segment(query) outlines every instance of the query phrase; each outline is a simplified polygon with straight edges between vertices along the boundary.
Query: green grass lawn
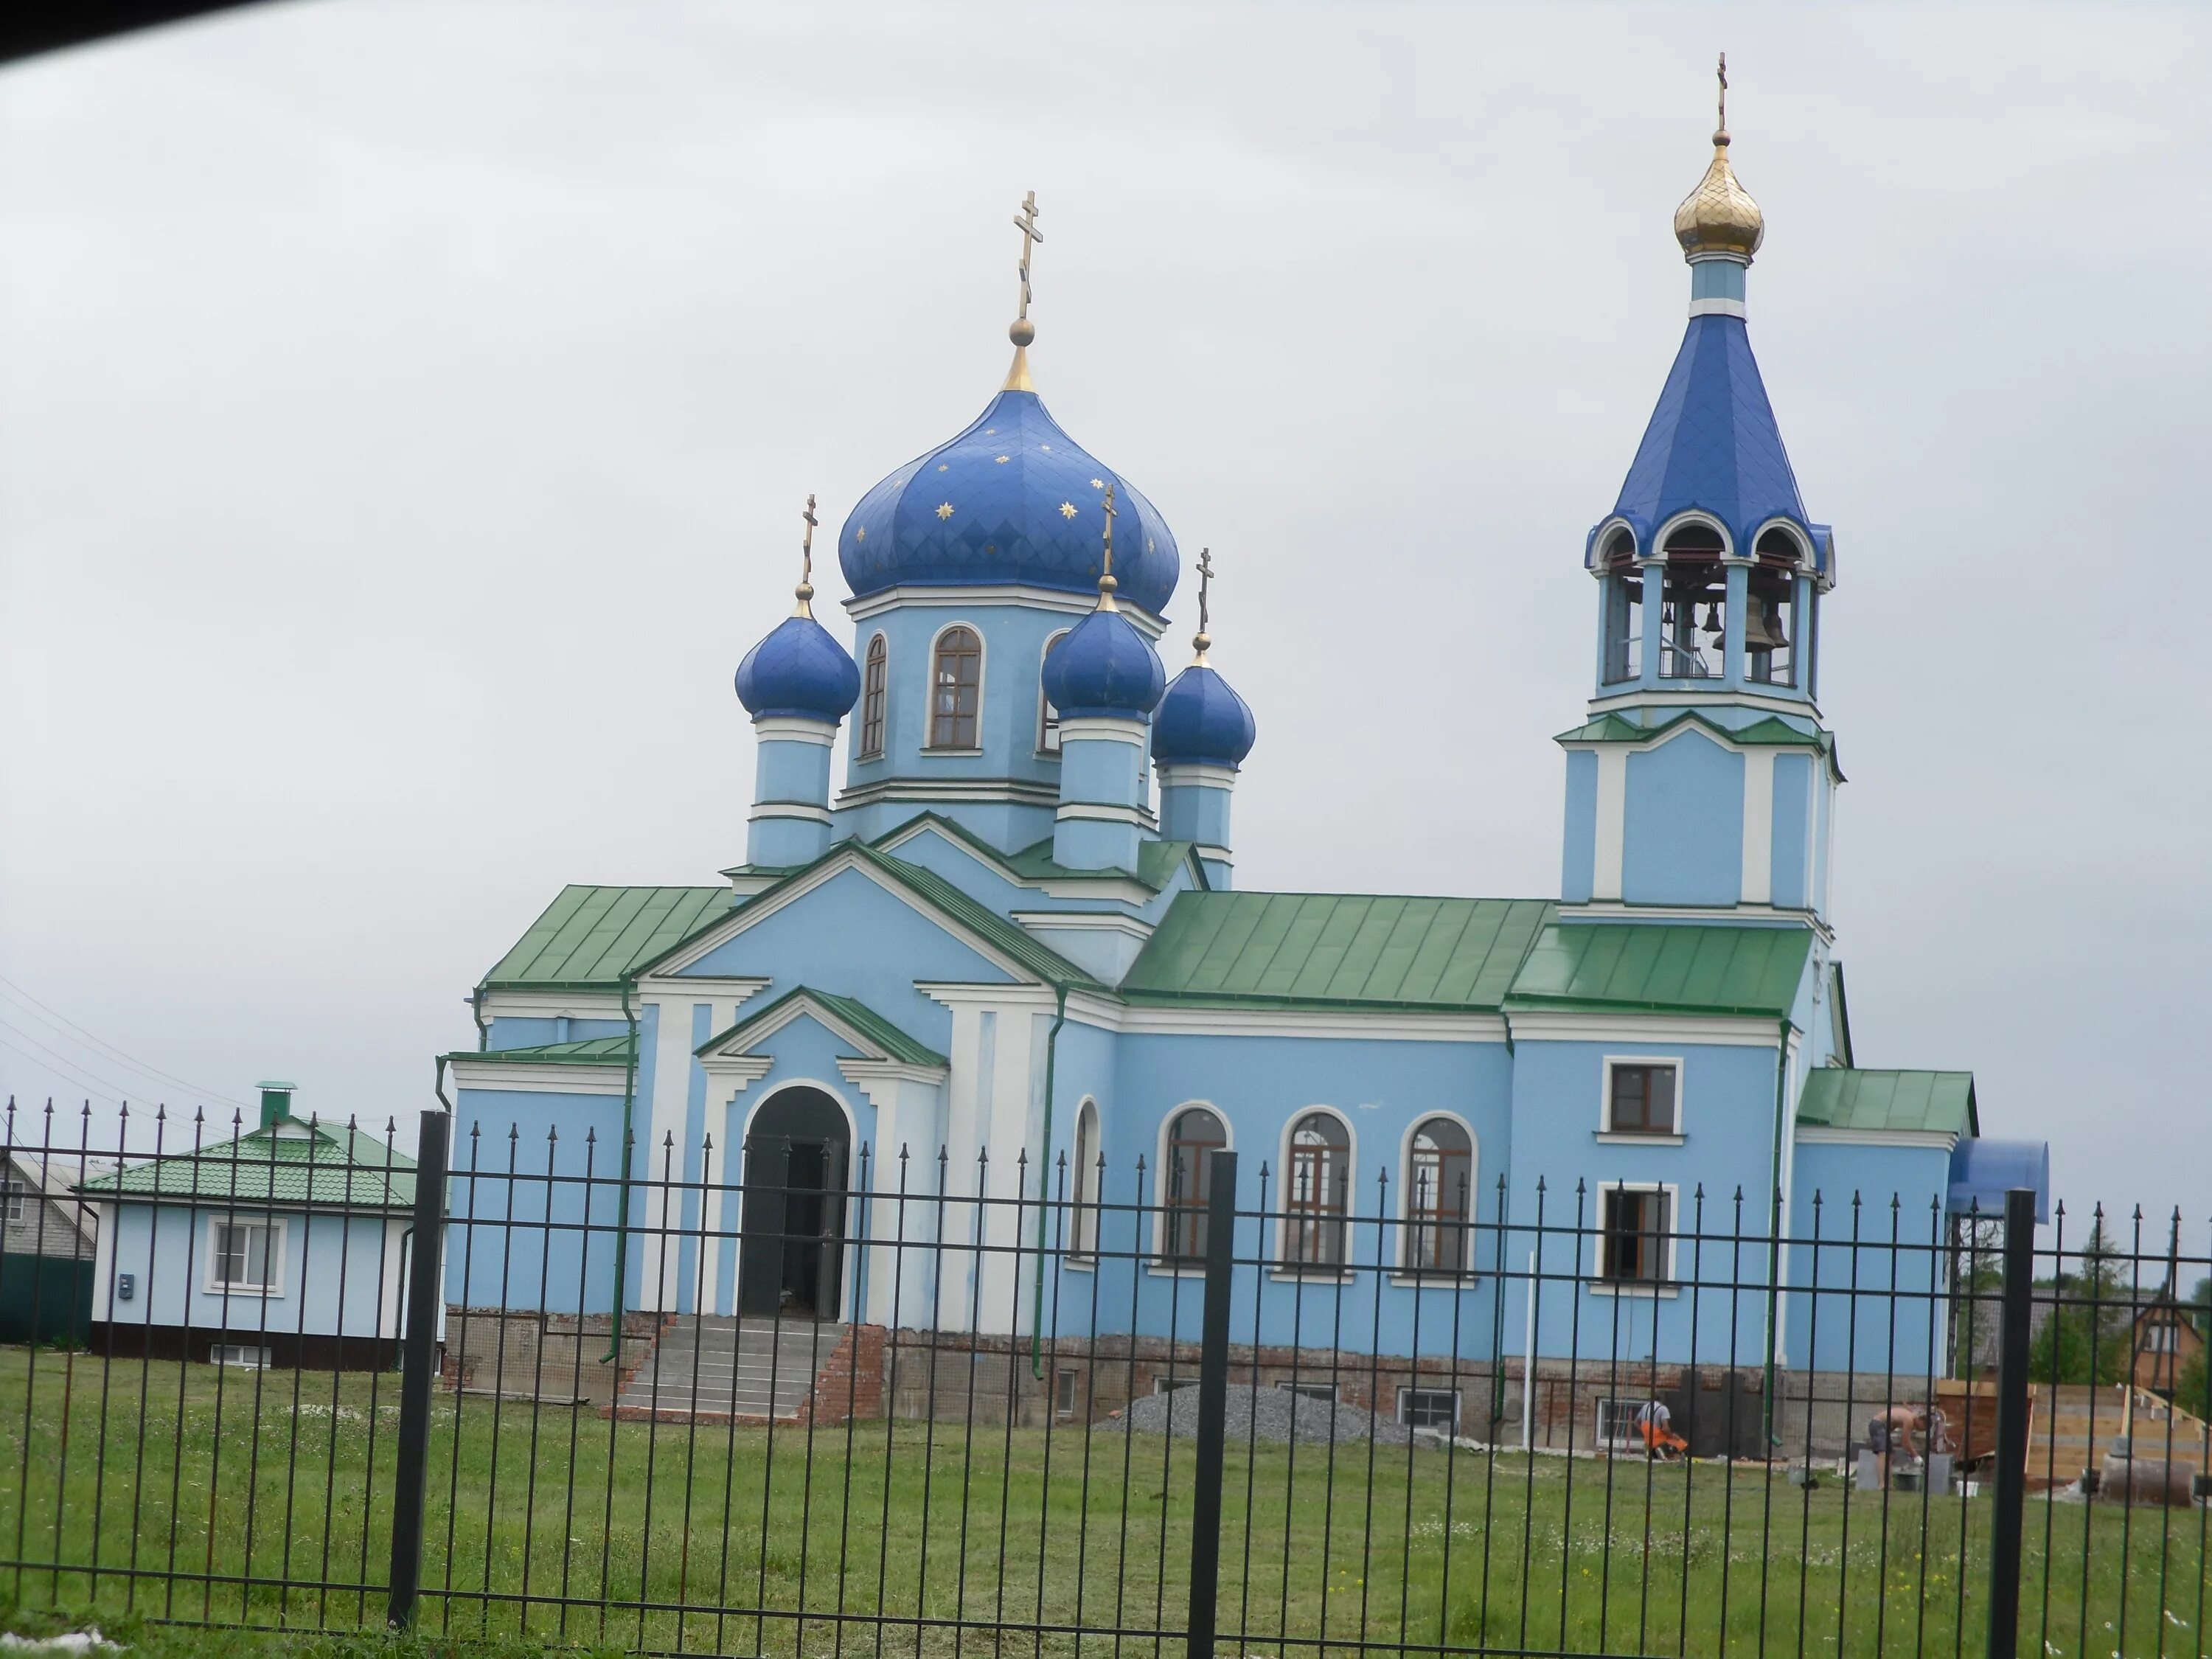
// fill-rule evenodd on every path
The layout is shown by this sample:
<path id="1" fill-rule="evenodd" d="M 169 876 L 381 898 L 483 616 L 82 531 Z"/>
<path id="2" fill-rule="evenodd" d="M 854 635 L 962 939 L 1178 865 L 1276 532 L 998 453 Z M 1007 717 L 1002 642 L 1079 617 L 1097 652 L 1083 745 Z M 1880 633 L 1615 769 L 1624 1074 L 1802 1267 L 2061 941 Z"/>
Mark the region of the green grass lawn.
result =
<path id="1" fill-rule="evenodd" d="M 1099 1659 L 1185 1627 L 1194 1448 L 1156 1437 L 910 1421 L 769 1431 L 608 1421 L 592 1412 L 440 1395 L 434 1407 L 422 1626 L 493 1644 L 531 1638 L 641 1650 L 850 1653 L 1048 1652 Z M 1759 1470 L 1357 1446 L 1231 1446 L 1226 1473 L 1219 1601 L 1222 1651 L 1313 1656 L 1356 1643 L 1604 1653 L 1981 1653 L 1990 1504 L 1850 1494 L 1832 1476 L 1810 1493 Z M 70 1615 L 323 1628 L 380 1625 L 385 1613 L 398 1408 L 396 1379 L 230 1370 L 0 1351 L 0 1601 L 16 1619 Z M 2021 1651 L 2062 1659 L 2206 1655 L 2206 1514 L 2048 1504 L 2029 1505 Z"/>

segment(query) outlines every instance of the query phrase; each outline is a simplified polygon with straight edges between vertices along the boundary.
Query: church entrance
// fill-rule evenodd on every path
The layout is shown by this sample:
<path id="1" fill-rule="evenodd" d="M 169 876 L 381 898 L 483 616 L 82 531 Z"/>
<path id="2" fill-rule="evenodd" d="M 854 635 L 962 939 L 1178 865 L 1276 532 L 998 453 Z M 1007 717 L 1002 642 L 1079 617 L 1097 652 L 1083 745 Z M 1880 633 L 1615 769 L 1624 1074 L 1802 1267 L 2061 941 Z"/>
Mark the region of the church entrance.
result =
<path id="1" fill-rule="evenodd" d="M 740 1315 L 832 1322 L 840 1316 L 846 1182 L 850 1139 L 844 1114 L 836 1101 L 820 1090 L 801 1087 L 778 1091 L 752 1119 L 744 1152 L 738 1310 Z"/>

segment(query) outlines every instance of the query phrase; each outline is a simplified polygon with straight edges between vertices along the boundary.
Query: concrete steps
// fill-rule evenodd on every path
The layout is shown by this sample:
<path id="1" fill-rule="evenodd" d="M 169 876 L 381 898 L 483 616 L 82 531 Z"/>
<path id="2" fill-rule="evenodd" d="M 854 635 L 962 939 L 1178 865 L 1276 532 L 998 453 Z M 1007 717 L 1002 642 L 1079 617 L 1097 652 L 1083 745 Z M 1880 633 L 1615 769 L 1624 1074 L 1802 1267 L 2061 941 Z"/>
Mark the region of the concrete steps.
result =
<path id="1" fill-rule="evenodd" d="M 672 1419 L 792 1419 L 800 1414 L 845 1333 L 842 1325 L 790 1320 L 684 1316 L 665 1327 L 616 1402 L 618 1413 Z"/>

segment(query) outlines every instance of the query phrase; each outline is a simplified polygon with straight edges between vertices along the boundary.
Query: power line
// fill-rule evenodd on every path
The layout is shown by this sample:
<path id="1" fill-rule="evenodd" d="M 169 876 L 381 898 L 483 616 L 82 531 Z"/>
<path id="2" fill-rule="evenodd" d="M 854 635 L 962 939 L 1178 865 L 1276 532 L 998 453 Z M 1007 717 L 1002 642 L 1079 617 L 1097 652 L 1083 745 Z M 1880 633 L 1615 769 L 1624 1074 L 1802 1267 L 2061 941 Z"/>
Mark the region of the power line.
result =
<path id="1" fill-rule="evenodd" d="M 119 1105 L 123 1103 L 123 1097 L 106 1092 L 102 1086 L 92 1084 L 64 1067 L 32 1054 L 3 1037 L 0 1037 L 0 1046 L 9 1049 L 41 1067 L 52 1070 L 88 1091 L 95 1097 L 107 1103 Z"/>
<path id="2" fill-rule="evenodd" d="M 246 1103 L 145 1063 L 63 1015 L 5 976 L 0 975 L 0 985 L 46 1016 L 49 1023 L 56 1024 L 76 1034 L 85 1042 L 145 1077 L 185 1090 L 187 1093 L 244 1109 Z"/>
<path id="3" fill-rule="evenodd" d="M 42 1054 L 47 1062 L 82 1086 L 94 1086 L 95 1091 L 106 1091 L 118 1102 L 128 1097 L 129 1091 L 71 1055 L 62 1053 L 44 1043 L 34 1035 L 4 1019 L 0 1019 L 0 1030 L 9 1031 Z M 72 1068 L 81 1066 L 91 1080 L 89 1084 Z M 37 1060 L 38 1056 L 29 1054 L 15 1044 L 9 1044 L 27 1058 Z"/>

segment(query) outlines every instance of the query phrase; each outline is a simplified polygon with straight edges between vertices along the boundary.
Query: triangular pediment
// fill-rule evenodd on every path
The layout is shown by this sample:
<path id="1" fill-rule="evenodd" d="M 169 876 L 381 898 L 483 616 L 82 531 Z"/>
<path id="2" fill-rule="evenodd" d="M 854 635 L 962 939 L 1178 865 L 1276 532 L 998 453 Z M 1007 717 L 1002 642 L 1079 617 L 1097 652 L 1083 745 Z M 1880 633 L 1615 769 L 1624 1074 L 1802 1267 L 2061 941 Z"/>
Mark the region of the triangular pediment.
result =
<path id="1" fill-rule="evenodd" d="M 929 1069 L 947 1068 L 947 1059 L 861 1001 L 802 986 L 709 1039 L 696 1051 L 702 1061 L 757 1056 L 759 1047 L 796 1022 L 811 1021 L 860 1060 Z"/>

